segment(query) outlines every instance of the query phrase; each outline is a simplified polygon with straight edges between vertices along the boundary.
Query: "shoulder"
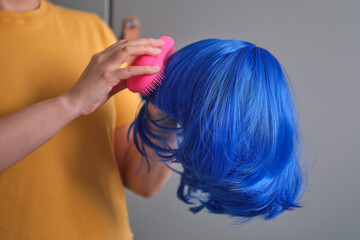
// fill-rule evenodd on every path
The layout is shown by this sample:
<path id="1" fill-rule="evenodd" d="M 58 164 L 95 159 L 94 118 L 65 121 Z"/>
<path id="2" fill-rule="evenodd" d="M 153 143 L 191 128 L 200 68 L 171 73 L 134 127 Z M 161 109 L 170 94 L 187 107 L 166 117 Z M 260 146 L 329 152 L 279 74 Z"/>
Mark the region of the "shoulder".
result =
<path id="1" fill-rule="evenodd" d="M 113 32 L 106 22 L 102 19 L 95 13 L 79 10 L 67 8 L 62 6 L 51 3 L 49 3 L 52 10 L 52 12 L 57 19 L 60 24 L 63 24 L 77 32 L 87 37 L 96 38 L 95 40 L 102 42 L 107 46 L 111 45 L 113 43 L 117 40 Z"/>
<path id="2" fill-rule="evenodd" d="M 74 21 L 83 21 L 85 20 L 93 22 L 99 22 L 103 21 L 101 19 L 96 13 L 80 10 L 68 8 L 63 6 L 48 2 L 50 8 L 52 13 L 55 15 L 60 16 L 63 18 L 67 18 Z"/>

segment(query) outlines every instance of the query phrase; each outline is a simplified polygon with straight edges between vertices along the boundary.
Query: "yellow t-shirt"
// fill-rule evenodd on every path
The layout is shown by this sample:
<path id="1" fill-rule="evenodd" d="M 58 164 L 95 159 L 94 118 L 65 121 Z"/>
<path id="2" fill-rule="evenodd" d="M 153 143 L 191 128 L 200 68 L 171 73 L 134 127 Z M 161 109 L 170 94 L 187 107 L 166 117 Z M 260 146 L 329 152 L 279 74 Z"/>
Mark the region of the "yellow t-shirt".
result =
<path id="1" fill-rule="evenodd" d="M 0 239 L 67 239 L 115 239 L 124 240 L 133 239 L 128 219 L 123 185 L 114 155 L 113 136 L 115 127 L 131 122 L 134 118 L 139 99 L 137 95 L 125 91 L 119 93 L 91 115 L 79 118 L 70 123 L 53 138 L 20 162 L 0 174 Z M 89 62 L 93 54 L 101 51 L 116 41 L 112 32 L 106 24 L 95 14 L 67 9 L 42 0 L 39 9 L 21 13 L 0 11 L 0 117 L 11 113 L 43 100 L 58 96 L 73 86 Z"/>

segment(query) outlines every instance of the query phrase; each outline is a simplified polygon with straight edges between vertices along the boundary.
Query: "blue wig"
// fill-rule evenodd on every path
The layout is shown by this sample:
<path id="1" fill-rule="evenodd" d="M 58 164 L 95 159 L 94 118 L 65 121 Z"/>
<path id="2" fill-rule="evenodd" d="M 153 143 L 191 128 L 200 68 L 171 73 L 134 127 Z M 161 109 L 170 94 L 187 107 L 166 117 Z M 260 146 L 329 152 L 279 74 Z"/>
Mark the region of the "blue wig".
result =
<path id="1" fill-rule="evenodd" d="M 253 217 L 260 216 L 269 219 L 295 207 L 300 207 L 298 203 L 303 183 L 302 172 L 299 162 L 301 144 L 297 126 L 296 108 L 291 86 L 277 59 L 268 51 L 248 42 L 237 40 L 206 39 L 189 45 L 179 50 L 170 57 L 164 76 L 163 82 L 153 94 L 144 98 L 144 103 L 132 125 L 135 143 L 138 149 L 145 157 L 144 144 L 155 150 L 164 161 L 176 162 L 182 164 L 181 181 L 178 190 L 178 198 L 189 204 L 198 204 L 189 210 L 197 212 L 204 208 L 213 213 L 225 214 L 247 220 Z M 149 101 L 177 122 L 177 128 L 170 128 L 161 123 L 165 119 L 151 119 L 147 109 Z M 175 131 L 178 137 L 178 146 L 172 150 L 166 143 L 166 131 Z M 150 123 L 154 124 L 162 130 L 155 132 Z M 163 144 L 155 144 L 160 140 Z"/>

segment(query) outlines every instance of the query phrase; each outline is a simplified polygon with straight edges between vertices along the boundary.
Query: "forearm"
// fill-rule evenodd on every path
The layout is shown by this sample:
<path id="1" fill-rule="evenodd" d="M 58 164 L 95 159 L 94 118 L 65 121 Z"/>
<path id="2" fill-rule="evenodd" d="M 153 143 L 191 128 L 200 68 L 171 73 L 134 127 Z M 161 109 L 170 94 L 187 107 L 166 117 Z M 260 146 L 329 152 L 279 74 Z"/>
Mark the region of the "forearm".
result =
<path id="1" fill-rule="evenodd" d="M 61 96 L 41 102 L 9 115 L 0 118 L 0 172 L 1 172 L 13 165 L 39 147 L 50 139 L 67 124 L 77 117 L 83 115 L 88 115 L 104 104 L 112 94 L 122 90 L 127 85 L 120 81 L 134 76 L 148 74 L 152 75 L 159 71 L 159 67 L 145 66 L 132 66 L 125 68 L 118 68 L 131 57 L 142 55 L 158 55 L 161 51 L 157 48 L 163 45 L 164 41 L 149 38 L 130 41 L 119 41 L 103 51 L 98 53 L 93 56 L 77 82 L 71 89 Z"/>
<path id="2" fill-rule="evenodd" d="M 151 197 L 161 189 L 168 179 L 172 171 L 165 165 L 155 153 L 151 148 L 145 147 L 147 156 L 149 163 L 150 171 L 148 171 L 148 167 L 144 158 L 143 161 L 142 166 L 140 169 L 142 155 L 138 151 L 134 143 L 132 143 L 126 155 L 126 164 L 124 173 L 125 185 L 134 192 L 142 196 L 147 198 Z M 173 164 L 167 163 L 171 166 Z"/>
<path id="3" fill-rule="evenodd" d="M 0 172 L 4 171 L 28 155 L 50 139 L 66 125 L 77 117 L 78 114 L 72 104 L 63 95 L 61 96 L 40 102 L 18 111 L 0 118 Z"/>
<path id="4" fill-rule="evenodd" d="M 130 125 L 126 125 L 115 130 L 115 153 L 119 166 L 120 173 L 125 186 L 134 192 L 144 197 L 152 197 L 166 182 L 172 171 L 167 167 L 150 147 L 144 145 L 150 168 L 150 173 L 144 157 L 139 152 L 134 144 L 132 131 L 129 136 L 129 141 L 127 141 L 127 133 Z M 176 148 L 177 143 L 176 141 L 176 133 L 169 133 L 168 136 L 169 141 L 168 143 L 171 148 Z M 160 141 L 154 140 L 154 143 L 162 146 Z M 172 167 L 172 163 L 168 162 L 167 164 Z"/>

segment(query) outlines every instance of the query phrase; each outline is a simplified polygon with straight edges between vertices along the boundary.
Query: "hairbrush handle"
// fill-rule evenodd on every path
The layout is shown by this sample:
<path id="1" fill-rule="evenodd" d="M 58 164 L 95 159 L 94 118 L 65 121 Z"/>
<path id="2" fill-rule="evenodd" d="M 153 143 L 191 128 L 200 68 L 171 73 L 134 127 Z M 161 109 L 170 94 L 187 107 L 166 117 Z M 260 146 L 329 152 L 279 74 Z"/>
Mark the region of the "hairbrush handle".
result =
<path id="1" fill-rule="evenodd" d="M 163 77 L 163 73 L 165 69 L 167 59 L 173 52 L 174 41 L 171 37 L 167 36 L 163 36 L 159 38 L 159 39 L 164 41 L 164 45 L 160 48 L 162 52 L 157 56 L 143 55 L 136 58 L 131 64 L 131 66 L 157 66 L 161 69 L 159 72 L 153 75 L 145 75 L 135 76 L 127 79 L 127 86 L 130 91 L 135 92 L 139 92 L 141 95 L 146 96 L 150 94 L 151 92 L 155 91 L 156 87 L 160 84 Z"/>

